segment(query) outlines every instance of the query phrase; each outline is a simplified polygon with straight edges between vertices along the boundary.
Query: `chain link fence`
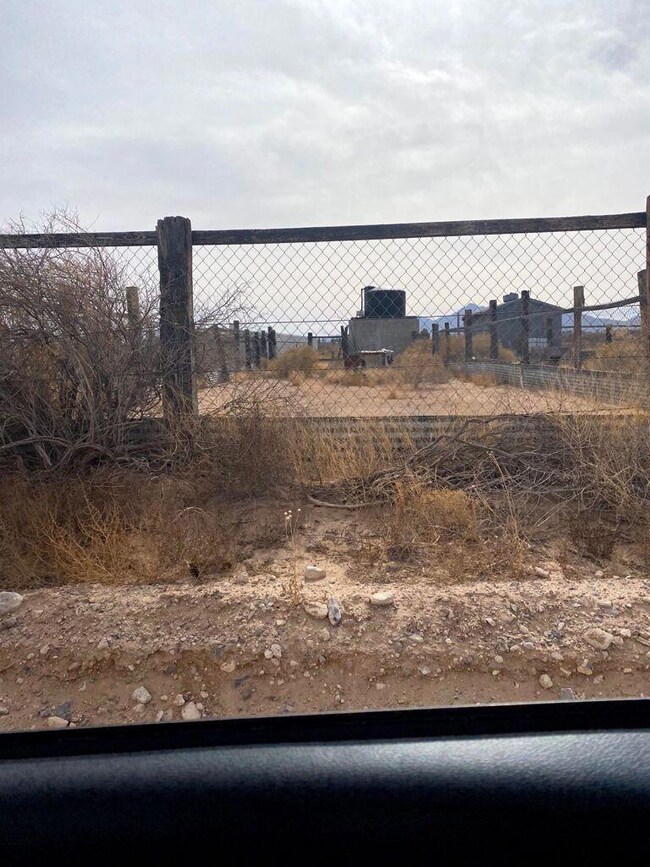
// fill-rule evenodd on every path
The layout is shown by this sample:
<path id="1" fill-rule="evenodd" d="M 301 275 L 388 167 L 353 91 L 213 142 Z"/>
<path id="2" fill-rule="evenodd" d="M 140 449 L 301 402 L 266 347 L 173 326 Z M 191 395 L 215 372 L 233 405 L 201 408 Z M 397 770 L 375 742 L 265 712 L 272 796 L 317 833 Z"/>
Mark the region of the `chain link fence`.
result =
<path id="1" fill-rule="evenodd" d="M 421 418 L 558 411 L 590 411 L 612 406 L 647 404 L 649 382 L 646 269 L 647 221 L 645 212 L 612 216 L 490 222 L 221 232 L 187 231 L 188 247 L 164 279 L 179 283 L 186 320 L 175 322 L 174 340 L 192 342 L 184 361 L 192 369 L 173 381 L 195 389 L 192 406 L 204 415 L 246 410 L 253 406 L 270 415 L 312 418 Z M 133 383 L 124 411 L 138 417 L 162 415 L 165 371 L 159 352 L 161 321 L 179 306 L 161 306 L 161 241 L 158 233 L 0 235 L 0 349 L 5 360 L 25 341 L 44 346 L 66 341 L 65 297 L 73 309 L 84 303 L 110 307 L 108 327 L 119 332 L 129 351 L 119 355 L 120 375 Z M 32 310 L 25 320 L 24 290 L 16 280 L 19 275 L 32 289 L 43 281 L 31 300 L 56 296 L 55 309 Z M 61 366 L 42 365 L 52 390 L 67 375 Z M 99 378 L 112 375 L 110 356 L 105 356 Z M 82 364 L 101 364 L 89 351 Z M 119 400 L 112 391 L 101 400 Z M 92 347 L 93 334 L 82 337 Z"/>

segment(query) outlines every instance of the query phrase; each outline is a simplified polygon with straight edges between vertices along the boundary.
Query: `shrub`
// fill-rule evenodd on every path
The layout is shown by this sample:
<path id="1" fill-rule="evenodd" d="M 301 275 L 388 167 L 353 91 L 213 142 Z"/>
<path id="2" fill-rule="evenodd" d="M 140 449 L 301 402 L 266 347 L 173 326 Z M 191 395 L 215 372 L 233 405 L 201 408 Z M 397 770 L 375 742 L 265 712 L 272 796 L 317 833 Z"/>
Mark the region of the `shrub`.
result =
<path id="1" fill-rule="evenodd" d="M 277 378 L 288 379 L 292 373 L 299 373 L 306 377 L 310 376 L 315 371 L 320 360 L 318 353 L 312 348 L 308 346 L 298 346 L 283 352 L 274 359 L 268 365 L 268 371 Z"/>
<path id="2" fill-rule="evenodd" d="M 431 346 L 429 341 L 417 340 L 410 345 L 396 358 L 392 371 L 402 383 L 415 389 L 419 388 L 423 384 L 431 384 L 447 382 L 450 378 L 450 374 L 444 365 L 441 354 L 432 355 Z"/>

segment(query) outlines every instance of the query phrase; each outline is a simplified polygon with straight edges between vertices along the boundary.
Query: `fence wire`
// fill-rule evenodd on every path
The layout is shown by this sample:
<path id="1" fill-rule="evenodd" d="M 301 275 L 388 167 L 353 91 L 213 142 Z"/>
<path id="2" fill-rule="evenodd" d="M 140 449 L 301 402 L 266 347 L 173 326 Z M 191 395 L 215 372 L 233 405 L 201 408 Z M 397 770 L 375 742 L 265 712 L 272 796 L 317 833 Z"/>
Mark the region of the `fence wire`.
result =
<path id="1" fill-rule="evenodd" d="M 641 334 L 638 273 L 645 267 L 645 229 L 610 229 L 566 232 L 297 243 L 195 245 L 193 251 L 194 300 L 200 409 L 209 414 L 254 398 L 269 413 L 325 417 L 348 416 L 433 416 L 592 409 L 595 405 L 637 401 L 647 390 L 647 361 Z M 572 370 L 572 376 L 519 376 L 521 363 L 554 370 Z M 579 339 L 575 334 L 574 286 L 585 287 Z M 496 301 L 497 358 L 491 350 L 489 301 Z M 526 326 L 522 325 L 522 292 L 529 294 Z M 398 295 L 377 294 L 376 288 L 404 292 L 404 309 Z M 270 347 L 269 334 L 275 335 L 276 357 Z M 626 392 L 622 380 L 635 386 Z M 467 331 L 472 334 L 468 356 Z"/>

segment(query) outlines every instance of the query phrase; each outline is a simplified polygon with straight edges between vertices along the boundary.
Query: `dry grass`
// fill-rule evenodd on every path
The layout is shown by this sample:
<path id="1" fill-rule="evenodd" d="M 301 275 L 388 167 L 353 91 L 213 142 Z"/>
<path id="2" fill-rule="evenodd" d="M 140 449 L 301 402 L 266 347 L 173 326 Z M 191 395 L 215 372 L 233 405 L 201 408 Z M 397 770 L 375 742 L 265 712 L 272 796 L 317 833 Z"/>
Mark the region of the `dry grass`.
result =
<path id="1" fill-rule="evenodd" d="M 441 353 L 443 358 L 447 358 L 452 361 L 463 361 L 465 358 L 465 336 L 461 334 L 451 335 L 449 342 L 449 351 L 447 354 L 446 343 L 443 335 L 441 335 Z M 480 333 L 473 336 L 472 345 L 473 357 L 478 360 L 490 360 L 490 337 L 488 333 Z M 514 363 L 519 363 L 519 358 L 515 352 L 500 344 L 498 352 L 498 360 L 503 362 Z"/>
<path id="2" fill-rule="evenodd" d="M 645 375 L 647 363 L 641 335 L 633 335 L 626 332 L 615 331 L 613 335 L 614 339 L 611 343 L 599 342 L 590 357 L 586 359 L 584 365 L 585 369 L 597 370 L 613 372 L 624 372 L 639 375 L 641 369 Z"/>
<path id="3" fill-rule="evenodd" d="M 268 372 L 275 377 L 282 379 L 289 379 L 291 374 L 300 374 L 304 377 L 311 376 L 318 367 L 320 361 L 320 357 L 314 349 L 308 346 L 298 346 L 283 352 L 279 355 L 268 364 Z"/>
<path id="4" fill-rule="evenodd" d="M 413 389 L 417 390 L 421 385 L 437 384 L 447 382 L 451 378 L 447 369 L 444 365 L 440 354 L 432 355 L 430 341 L 416 341 L 404 350 L 397 358 L 391 371 L 394 379 Z"/>

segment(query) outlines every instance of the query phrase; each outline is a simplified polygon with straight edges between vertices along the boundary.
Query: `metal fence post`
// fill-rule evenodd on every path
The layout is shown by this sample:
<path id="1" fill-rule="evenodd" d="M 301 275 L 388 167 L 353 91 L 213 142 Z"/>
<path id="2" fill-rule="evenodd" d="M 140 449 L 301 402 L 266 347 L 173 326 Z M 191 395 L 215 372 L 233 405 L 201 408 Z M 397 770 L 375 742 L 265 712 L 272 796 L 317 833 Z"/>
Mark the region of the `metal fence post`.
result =
<path id="1" fill-rule="evenodd" d="M 260 341 L 261 355 L 263 359 L 268 359 L 267 334 L 266 330 L 261 330 L 260 335 Z"/>
<path id="2" fill-rule="evenodd" d="M 232 324 L 233 338 L 234 345 L 235 349 L 235 367 L 238 369 L 240 365 L 240 323 L 238 320 L 234 320 Z"/>
<path id="3" fill-rule="evenodd" d="M 252 339 L 253 367 L 258 368 L 260 367 L 261 355 L 261 349 L 260 332 L 254 332 Z"/>
<path id="4" fill-rule="evenodd" d="M 530 364 L 530 343 L 529 341 L 530 329 L 529 308 L 530 294 L 528 290 L 521 291 L 521 359 L 523 364 Z"/>
<path id="5" fill-rule="evenodd" d="M 307 337 L 307 343 L 309 347 L 312 347 L 313 343 L 313 334 L 312 332 L 308 332 Z"/>
<path id="6" fill-rule="evenodd" d="M 270 361 L 276 358 L 277 352 L 277 344 L 275 331 L 270 325 L 268 328 L 268 356 Z"/>
<path id="7" fill-rule="evenodd" d="M 447 320 L 444 325 L 444 333 L 445 343 L 444 360 L 446 364 L 449 360 L 451 352 L 451 342 L 450 324 Z"/>
<path id="8" fill-rule="evenodd" d="M 584 286 L 579 285 L 573 287 L 573 304 L 574 308 L 573 339 L 574 363 L 575 369 L 580 369 L 582 365 L 582 308 L 585 303 Z"/>
<path id="9" fill-rule="evenodd" d="M 176 216 L 159 220 L 156 229 L 160 283 L 160 337 L 163 362 L 163 412 L 167 420 L 183 415 L 198 415 L 198 405 L 195 363 L 192 276 L 192 245 L 191 222 L 187 218 Z"/>
<path id="10" fill-rule="evenodd" d="M 489 355 L 491 360 L 498 360 L 499 351 L 497 317 L 497 299 L 493 299 L 489 301 L 490 323 L 490 348 Z"/>

